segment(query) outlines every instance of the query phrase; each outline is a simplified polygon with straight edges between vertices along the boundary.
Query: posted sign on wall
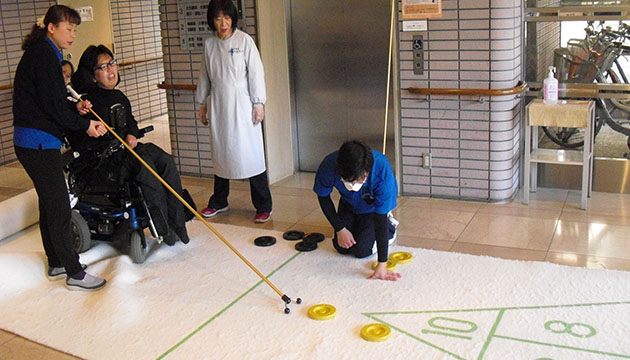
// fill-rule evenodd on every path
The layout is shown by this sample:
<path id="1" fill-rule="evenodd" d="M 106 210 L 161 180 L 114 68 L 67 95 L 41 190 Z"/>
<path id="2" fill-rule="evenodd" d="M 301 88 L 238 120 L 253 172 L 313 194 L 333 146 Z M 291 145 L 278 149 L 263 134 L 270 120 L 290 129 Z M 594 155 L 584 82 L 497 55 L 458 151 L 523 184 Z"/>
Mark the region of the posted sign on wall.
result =
<path id="1" fill-rule="evenodd" d="M 402 0 L 402 19 L 405 20 L 415 19 L 438 18 L 442 17 L 442 9 L 441 0 Z"/>
<path id="2" fill-rule="evenodd" d="M 182 50 L 197 51 L 197 52 L 202 51 L 204 38 L 213 33 L 208 26 L 206 14 L 207 14 L 208 1 L 202 1 L 178 0 L 177 4 L 178 8 L 178 17 L 180 37 L 180 43 Z"/>

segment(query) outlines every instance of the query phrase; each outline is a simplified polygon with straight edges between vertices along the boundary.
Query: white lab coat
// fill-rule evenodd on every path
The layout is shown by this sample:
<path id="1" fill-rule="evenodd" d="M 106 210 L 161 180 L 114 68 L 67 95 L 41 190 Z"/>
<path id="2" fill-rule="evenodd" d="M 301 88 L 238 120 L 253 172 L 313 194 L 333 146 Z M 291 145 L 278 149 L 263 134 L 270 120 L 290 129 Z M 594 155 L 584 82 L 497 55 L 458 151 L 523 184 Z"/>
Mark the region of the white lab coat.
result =
<path id="1" fill-rule="evenodd" d="M 215 175 L 229 179 L 244 179 L 260 174 L 266 170 L 262 130 L 262 124 L 254 125 L 253 118 L 253 103 L 265 103 L 266 97 L 263 65 L 258 51 L 252 38 L 236 28 L 233 35 L 225 40 L 221 40 L 214 34 L 205 40 L 199 79 L 196 92 L 196 101 L 200 104 L 207 104 L 210 123 L 211 146 Z"/>

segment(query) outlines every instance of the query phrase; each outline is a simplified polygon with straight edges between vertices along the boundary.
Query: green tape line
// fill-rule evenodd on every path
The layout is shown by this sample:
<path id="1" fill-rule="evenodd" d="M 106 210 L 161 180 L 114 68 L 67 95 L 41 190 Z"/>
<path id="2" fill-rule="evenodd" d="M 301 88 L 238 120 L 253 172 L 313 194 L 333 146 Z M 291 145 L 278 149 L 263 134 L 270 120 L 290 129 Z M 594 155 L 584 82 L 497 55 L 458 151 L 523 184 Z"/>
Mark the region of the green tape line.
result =
<path id="1" fill-rule="evenodd" d="M 185 337 L 165 352 L 156 358 L 156 360 L 160 360 L 163 359 L 195 335 L 221 315 L 256 288 L 264 282 L 261 278 L 257 283 L 235 299 L 229 304 Z M 268 275 L 265 277 L 269 278 L 282 268 L 293 260 L 302 253 L 298 252 L 275 269 Z"/>

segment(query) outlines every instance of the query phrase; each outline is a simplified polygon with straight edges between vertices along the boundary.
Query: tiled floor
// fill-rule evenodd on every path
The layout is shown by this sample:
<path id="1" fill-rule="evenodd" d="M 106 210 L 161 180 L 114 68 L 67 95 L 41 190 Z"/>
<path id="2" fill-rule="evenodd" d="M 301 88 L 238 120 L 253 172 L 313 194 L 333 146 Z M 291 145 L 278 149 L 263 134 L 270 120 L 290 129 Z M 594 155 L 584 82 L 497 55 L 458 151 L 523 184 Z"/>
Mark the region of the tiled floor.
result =
<path id="1" fill-rule="evenodd" d="M 0 166 L 0 201 L 3 201 L 9 198 L 17 195 L 32 188 L 33 184 L 29 177 L 26 174 L 24 170 L 19 163 L 15 162 L 4 166 Z"/>
<path id="2" fill-rule="evenodd" d="M 499 257 L 509 259 L 544 261 L 582 267 L 630 270 L 630 207 L 630 195 L 594 193 L 587 211 L 579 210 L 579 191 L 539 188 L 538 193 L 532 194 L 529 206 L 522 205 L 519 199 L 506 203 L 500 204 L 421 198 L 401 197 L 394 213 L 400 221 L 398 243 L 408 246 Z M 333 232 L 321 212 L 312 188 L 314 173 L 300 173 L 271 186 L 274 208 L 271 222 L 263 224 L 253 224 L 254 211 L 250 198 L 248 182 L 231 181 L 230 211 L 210 220 L 215 222 L 282 231 L 298 229 L 310 232 L 322 232 L 329 238 Z M 73 359 L 73 357 L 0 330 L 0 359 Z M 18 165 L 0 166 L 0 201 L 30 188 L 30 182 Z M 184 186 L 189 190 L 200 209 L 204 207 L 212 191 L 212 180 L 183 177 Z"/>

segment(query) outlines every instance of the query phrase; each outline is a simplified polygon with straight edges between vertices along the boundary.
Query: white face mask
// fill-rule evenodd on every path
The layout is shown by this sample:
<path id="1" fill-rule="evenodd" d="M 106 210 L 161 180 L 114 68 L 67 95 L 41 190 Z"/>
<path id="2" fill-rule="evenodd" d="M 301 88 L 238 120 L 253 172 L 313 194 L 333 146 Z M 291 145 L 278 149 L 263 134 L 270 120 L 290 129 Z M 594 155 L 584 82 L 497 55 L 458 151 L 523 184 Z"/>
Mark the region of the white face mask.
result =
<path id="1" fill-rule="evenodd" d="M 349 182 L 343 179 L 341 180 L 348 191 L 352 191 L 356 192 L 360 190 L 364 184 L 364 182 Z"/>

